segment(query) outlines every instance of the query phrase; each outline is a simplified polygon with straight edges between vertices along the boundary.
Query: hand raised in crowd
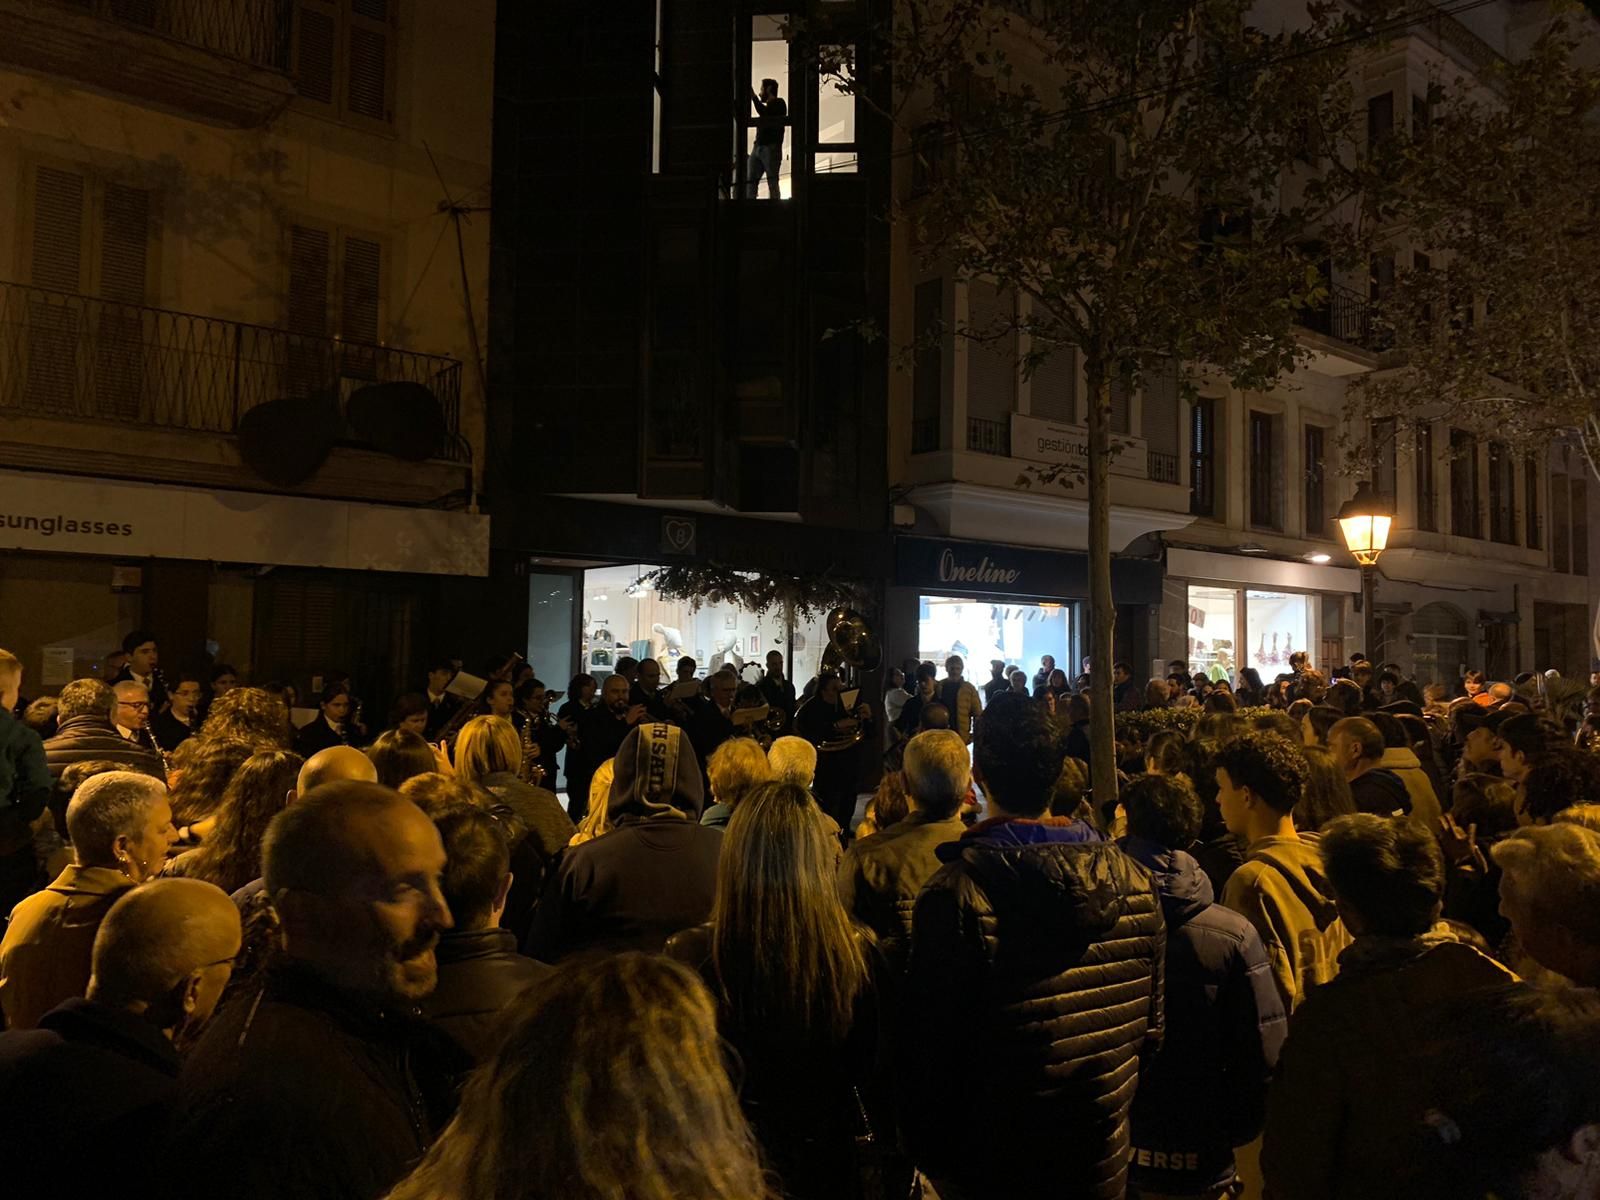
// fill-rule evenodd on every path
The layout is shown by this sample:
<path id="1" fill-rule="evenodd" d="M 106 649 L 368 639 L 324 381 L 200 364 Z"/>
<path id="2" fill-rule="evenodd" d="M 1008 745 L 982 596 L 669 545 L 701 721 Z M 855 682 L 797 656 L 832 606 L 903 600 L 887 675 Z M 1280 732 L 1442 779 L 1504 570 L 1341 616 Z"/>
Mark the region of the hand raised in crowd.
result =
<path id="1" fill-rule="evenodd" d="M 648 714 L 648 710 L 645 705 L 639 704 L 635 704 L 628 709 L 625 715 L 625 720 L 628 725 L 636 725 L 645 719 Z"/>
<path id="2" fill-rule="evenodd" d="M 442 740 L 436 744 L 431 745 L 438 768 L 439 774 L 453 776 L 455 772 L 449 753 L 449 748 L 446 742 Z"/>
<path id="3" fill-rule="evenodd" d="M 1469 824 L 1464 831 L 1451 814 L 1443 814 L 1440 819 L 1440 848 L 1448 862 L 1453 866 L 1466 866 L 1481 873 L 1486 872 L 1488 864 L 1484 854 L 1477 841 L 1477 824 Z"/>

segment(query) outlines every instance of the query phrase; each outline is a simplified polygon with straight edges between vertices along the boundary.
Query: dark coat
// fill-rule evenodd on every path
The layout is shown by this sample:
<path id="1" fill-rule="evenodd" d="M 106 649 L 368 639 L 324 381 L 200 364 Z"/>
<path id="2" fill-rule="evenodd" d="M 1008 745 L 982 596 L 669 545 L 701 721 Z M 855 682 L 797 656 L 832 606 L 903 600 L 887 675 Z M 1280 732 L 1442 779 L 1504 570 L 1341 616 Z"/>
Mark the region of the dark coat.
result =
<path id="1" fill-rule="evenodd" d="M 660 952 L 669 936 L 709 919 L 723 834 L 720 829 L 699 824 L 697 818 L 630 819 L 596 839 L 567 849 L 538 906 L 523 951 L 547 963 L 584 950 Z"/>
<path id="2" fill-rule="evenodd" d="M 869 970 L 865 986 L 857 996 L 850 1026 L 841 1039 L 819 1030 L 800 1036 L 758 1022 L 755 1028 L 743 1028 L 723 1005 L 719 1014 L 719 1031 L 731 1051 L 730 1074 L 738 1083 L 741 1104 L 786 1200 L 856 1200 L 861 1194 L 855 1139 L 868 1127 L 892 1147 L 894 1119 L 887 1081 L 890 1032 L 886 1022 L 893 1005 L 887 994 L 889 967 L 863 934 Z M 669 938 L 664 952 L 700 972 L 715 997 L 723 995 L 712 957 L 713 927 L 707 923 Z M 910 1164 L 898 1164 L 892 1170 L 899 1189 L 885 1188 L 889 1195 L 910 1194 Z"/>
<path id="3" fill-rule="evenodd" d="M 1457 1190 L 1441 1195 L 1442 1175 L 1415 1152 L 1419 1140 L 1409 1134 L 1424 1125 L 1424 1112 L 1460 1085 L 1454 1077 L 1440 1078 L 1430 1066 L 1428 1048 L 1438 1007 L 1476 989 L 1508 983 L 1516 977 L 1489 957 L 1440 933 L 1414 939 L 1367 936 L 1358 938 L 1340 954 L 1338 975 L 1309 994 L 1290 1017 L 1288 1037 L 1270 1092 L 1260 1161 L 1267 1195 L 1277 1200 L 1368 1200 L 1403 1197 L 1407 1200 L 1461 1200 Z"/>
<path id="4" fill-rule="evenodd" d="M 1357 811 L 1386 817 L 1398 813 L 1410 814 L 1413 804 L 1409 790 L 1397 772 L 1384 768 L 1375 768 L 1364 773 L 1351 782 L 1350 787 Z"/>
<path id="5" fill-rule="evenodd" d="M 435 990 L 421 1005 L 424 1016 L 453 1039 L 477 1064 L 486 1061 L 498 1046 L 501 1016 L 506 1008 L 529 987 L 553 973 L 553 968 L 518 953 L 514 936 L 504 929 L 493 928 L 467 931 L 455 930 L 442 934 L 437 948 L 438 982 Z"/>
<path id="6" fill-rule="evenodd" d="M 938 848 L 944 865 L 917 898 L 907 988 L 907 1048 L 900 1074 L 907 1137 L 919 1168 L 963 1198 L 1053 1197 L 1062 1200 L 1121 1200 L 1126 1190 L 1130 1149 L 1128 1118 L 1142 1053 L 1160 1038 L 1165 928 L 1148 874 L 1115 846 L 1087 839 L 1080 822 L 1062 826 L 1006 818 L 980 823 L 959 841 Z M 982 1114 L 964 1123 L 961 1114 Z"/>
<path id="7" fill-rule="evenodd" d="M 159 755 L 122 737 L 111 724 L 108 715 L 85 713 L 70 717 L 60 723 L 56 734 L 43 742 L 46 764 L 52 779 L 59 781 L 62 772 L 73 763 L 97 760 L 115 761 L 128 770 L 144 773 L 165 781 L 165 773 Z"/>
<path id="8" fill-rule="evenodd" d="M 457 713 L 464 702 L 461 698 L 451 693 L 445 692 L 437 703 L 427 699 L 427 720 L 425 728 L 425 737 L 431 742 L 438 740 L 439 736 Z"/>
<path id="9" fill-rule="evenodd" d="M 297 964 L 283 963 L 268 969 L 259 1002 L 246 994 L 229 1003 L 196 1044 L 181 1073 L 182 1100 L 171 1157 L 184 1165 L 169 1176 L 169 1196 L 211 1200 L 222 1193 L 235 1200 L 378 1200 L 415 1166 L 454 1108 L 454 1080 L 471 1065 L 451 1040 L 409 1012 L 380 1010 L 344 994 Z"/>
<path id="10" fill-rule="evenodd" d="M 0 855 L 25 851 L 31 857 L 33 841 L 31 823 L 39 817 L 50 797 L 53 786 L 41 740 L 36 732 L 12 717 L 10 713 L 0 710 Z"/>
<path id="11" fill-rule="evenodd" d="M 917 811 L 872 836 L 853 842 L 840 865 L 838 883 L 840 898 L 848 912 L 877 935 L 879 946 L 890 965 L 903 970 L 911 944 L 913 908 L 923 886 L 942 866 L 936 853 L 938 846 L 959 840 L 966 828 L 958 813 L 946 819 L 932 819 Z"/>
<path id="12" fill-rule="evenodd" d="M 600 765 L 615 755 L 632 726 L 620 719 L 602 704 L 597 704 L 577 715 L 578 745 L 568 750 L 566 764 L 568 811 L 574 821 L 581 820 L 588 810 L 589 788 L 592 778 Z"/>
<path id="13" fill-rule="evenodd" d="M 294 751 L 306 759 L 321 751 L 336 746 L 352 744 L 348 731 L 343 734 L 337 733 L 328 723 L 327 719 L 319 712 L 316 718 L 298 731 L 294 743 Z"/>
<path id="14" fill-rule="evenodd" d="M 129 1147 L 152 1148 L 162 1146 L 177 1093 L 178 1055 L 169 1039 L 146 1019 L 77 997 L 66 1001 L 43 1016 L 37 1029 L 0 1034 L 0 1111 L 6 1112 L 6 1193 L 17 1199 L 60 1196 L 67 1181 L 73 1193 L 107 1192 L 126 1196 Z M 134 1195 L 145 1195 L 136 1178 Z"/>
<path id="15" fill-rule="evenodd" d="M 730 717 L 724 715 L 714 703 L 709 702 L 702 705 L 694 712 L 687 730 L 692 745 L 701 767 L 706 789 L 709 794 L 708 763 L 713 752 L 735 734 L 735 727 Z"/>
<path id="16" fill-rule="evenodd" d="M 163 750 L 169 755 L 183 742 L 199 733 L 200 721 L 197 715 L 193 725 L 186 724 L 180 720 L 169 710 L 157 714 L 150 722 L 150 731 Z"/>
<path id="17" fill-rule="evenodd" d="M 1215 903 L 1210 882 L 1192 856 L 1129 837 L 1120 845 L 1149 872 L 1160 898 L 1167 929 L 1164 1034 L 1159 1050 L 1143 1068 L 1131 1112 L 1134 1181 L 1146 1191 L 1164 1194 L 1207 1194 L 1234 1178 L 1234 1149 L 1256 1138 L 1263 1123 L 1268 1082 L 1286 1034 L 1287 1020 L 1260 936 L 1244 917 Z"/>

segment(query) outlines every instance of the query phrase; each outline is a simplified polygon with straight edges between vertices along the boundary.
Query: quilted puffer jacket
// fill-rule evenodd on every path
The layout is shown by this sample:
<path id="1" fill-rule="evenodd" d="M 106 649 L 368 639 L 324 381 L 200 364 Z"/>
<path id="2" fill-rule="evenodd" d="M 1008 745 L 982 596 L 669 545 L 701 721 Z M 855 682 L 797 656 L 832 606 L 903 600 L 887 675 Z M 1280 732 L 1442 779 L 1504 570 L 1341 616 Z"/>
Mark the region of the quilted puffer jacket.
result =
<path id="1" fill-rule="evenodd" d="M 1003 817 L 974 826 L 960 841 L 938 847 L 944 865 L 925 887 L 915 906 L 906 1002 L 907 1027 L 901 1070 L 905 1135 L 916 1161 L 942 1194 L 964 1199 L 1120 1200 L 1126 1192 L 1130 1151 L 1128 1119 L 1143 1050 L 1153 1049 L 1161 1034 L 1165 932 L 1158 899 L 1146 871 L 1114 845 L 1085 840 L 1081 829 Z"/>
<path id="2" fill-rule="evenodd" d="M 839 895 L 847 911 L 877 934 L 880 949 L 895 968 L 903 969 L 909 948 L 914 903 L 924 884 L 942 867 L 936 855 L 939 847 L 958 840 L 967 830 L 959 815 L 937 820 L 917 812 L 871 836 L 854 842 L 844 856 L 838 878 Z"/>

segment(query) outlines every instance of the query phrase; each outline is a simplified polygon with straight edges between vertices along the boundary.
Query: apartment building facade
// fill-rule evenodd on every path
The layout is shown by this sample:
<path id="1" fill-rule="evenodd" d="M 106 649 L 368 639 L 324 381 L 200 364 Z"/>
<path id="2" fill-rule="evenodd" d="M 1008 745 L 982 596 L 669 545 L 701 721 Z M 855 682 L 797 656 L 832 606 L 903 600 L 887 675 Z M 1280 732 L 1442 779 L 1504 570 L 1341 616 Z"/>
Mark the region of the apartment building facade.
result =
<path id="1" fill-rule="evenodd" d="M 1449 682 L 1471 667 L 1503 679 L 1534 668 L 1584 675 L 1589 667 L 1587 471 L 1579 455 L 1560 444 L 1529 455 L 1441 422 L 1358 426 L 1349 404 L 1351 384 L 1369 372 L 1394 368 L 1373 328 L 1370 303 L 1395 276 L 1392 259 L 1353 273 L 1329 271 L 1328 297 L 1297 320 L 1305 362 L 1267 392 L 1241 392 L 1197 369 L 1191 393 L 1169 368 L 1113 392 L 1112 533 L 1117 655 L 1139 673 L 1163 674 L 1170 660 L 1186 660 L 1196 672 L 1254 667 L 1269 681 L 1301 649 L 1326 670 L 1360 649 L 1423 680 Z M 892 636 L 917 639 L 920 657 L 940 659 L 949 650 L 1031 664 L 1044 652 L 1072 668 L 1087 651 L 1086 493 L 1069 471 L 1064 486 L 1038 487 L 1039 471 L 1081 459 L 1086 415 L 1081 362 L 1059 351 L 1025 377 L 1022 339 L 937 337 L 937 330 L 998 329 L 1027 303 L 980 280 L 955 279 L 927 270 L 904 231 L 893 246 L 893 339 L 915 349 L 913 367 L 890 382 L 890 483 L 896 494 L 897 574 L 889 591 Z M 1428 120 L 1429 84 L 1466 78 L 1528 45 L 1548 13 L 1543 5 L 1507 2 L 1452 16 L 1424 3 L 1399 35 L 1358 60 L 1356 89 L 1371 138 L 1408 135 Z M 1361 647 L 1360 578 L 1332 519 L 1367 470 L 1398 511 L 1375 597 L 1379 645 Z M 902 196 L 917 186 L 908 161 L 895 178 Z M 967 561 L 1001 570 L 964 574 Z"/>
<path id="2" fill-rule="evenodd" d="M 403 685 L 450 610 L 455 578 L 487 575 L 489 531 L 475 504 L 483 475 L 484 379 L 473 332 L 487 321 L 489 164 L 494 15 L 489 4 L 442 6 L 417 0 L 0 0 L 0 193 L 13 216 L 0 243 L 0 626 L 47 691 L 67 673 L 88 673 L 130 626 L 154 629 L 172 663 L 222 659 L 258 678 L 283 677 L 306 687 L 324 670 L 352 671 L 380 696 Z"/>

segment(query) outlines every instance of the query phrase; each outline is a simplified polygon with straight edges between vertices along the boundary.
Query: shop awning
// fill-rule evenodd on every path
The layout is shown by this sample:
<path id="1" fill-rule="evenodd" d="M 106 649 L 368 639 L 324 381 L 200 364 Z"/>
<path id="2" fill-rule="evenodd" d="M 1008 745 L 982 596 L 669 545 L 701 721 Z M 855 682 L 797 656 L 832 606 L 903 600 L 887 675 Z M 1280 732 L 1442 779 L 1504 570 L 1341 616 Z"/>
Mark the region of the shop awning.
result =
<path id="1" fill-rule="evenodd" d="M 161 558 L 486 577 L 489 563 L 489 517 L 478 514 L 245 492 L 198 489 L 42 473 L 0 471 L 0 548 L 38 552 L 95 555 L 123 558 Z"/>
<path id="2" fill-rule="evenodd" d="M 1195 581 L 1213 582 L 1313 592 L 1358 593 L 1361 587 L 1358 569 L 1240 555 L 1175 548 L 1170 548 L 1167 553 L 1166 571 L 1168 576 Z"/>

